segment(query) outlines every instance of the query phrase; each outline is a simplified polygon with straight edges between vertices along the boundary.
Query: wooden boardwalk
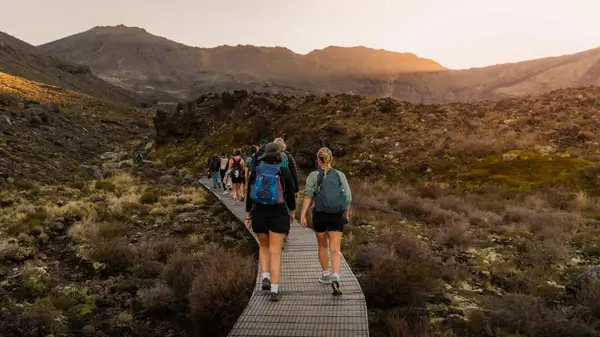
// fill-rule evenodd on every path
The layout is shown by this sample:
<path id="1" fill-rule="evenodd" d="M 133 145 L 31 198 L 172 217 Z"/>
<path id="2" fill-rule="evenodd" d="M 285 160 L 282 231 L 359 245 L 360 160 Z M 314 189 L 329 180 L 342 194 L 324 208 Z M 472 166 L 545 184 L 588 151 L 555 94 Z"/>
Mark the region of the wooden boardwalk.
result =
<path id="1" fill-rule="evenodd" d="M 341 279 L 340 285 L 343 292 L 342 296 L 333 296 L 331 286 L 318 283 L 321 270 L 318 258 L 316 237 L 312 229 L 303 229 L 297 222 L 292 225 L 282 257 L 282 273 L 280 284 L 281 300 L 277 302 L 269 302 L 268 292 L 261 291 L 260 285 L 262 272 L 259 265 L 254 291 L 247 306 L 230 332 L 228 336 L 307 336 L 334 337 L 369 336 L 367 308 L 364 295 L 358 282 L 345 259 L 342 256 Z M 231 198 L 222 194 L 222 189 L 212 190 L 212 181 L 203 178 L 202 184 L 219 198 L 240 221 L 244 221 L 245 203 L 234 204 Z M 255 234 L 250 231 L 255 238 Z"/>

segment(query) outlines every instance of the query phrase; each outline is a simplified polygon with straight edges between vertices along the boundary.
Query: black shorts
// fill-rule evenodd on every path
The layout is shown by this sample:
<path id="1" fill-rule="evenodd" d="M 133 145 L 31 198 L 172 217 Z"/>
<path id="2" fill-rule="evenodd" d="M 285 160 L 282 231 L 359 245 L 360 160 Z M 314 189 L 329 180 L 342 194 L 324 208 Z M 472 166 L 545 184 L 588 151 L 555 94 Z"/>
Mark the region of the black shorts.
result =
<path id="1" fill-rule="evenodd" d="M 322 233 L 328 231 L 343 232 L 344 226 L 348 222 L 345 216 L 345 212 L 333 214 L 322 213 L 313 211 L 312 216 L 312 220 L 313 230 L 318 233 Z"/>
<path id="2" fill-rule="evenodd" d="M 231 180 L 232 180 L 232 184 L 244 184 L 245 182 L 245 177 L 235 178 L 232 177 Z"/>
<path id="3" fill-rule="evenodd" d="M 284 234 L 288 234 L 290 230 L 290 216 L 287 214 L 278 215 L 274 216 L 266 217 L 258 215 L 253 211 L 252 218 L 252 228 L 255 233 L 264 234 L 268 234 L 270 231 L 276 233 Z"/>

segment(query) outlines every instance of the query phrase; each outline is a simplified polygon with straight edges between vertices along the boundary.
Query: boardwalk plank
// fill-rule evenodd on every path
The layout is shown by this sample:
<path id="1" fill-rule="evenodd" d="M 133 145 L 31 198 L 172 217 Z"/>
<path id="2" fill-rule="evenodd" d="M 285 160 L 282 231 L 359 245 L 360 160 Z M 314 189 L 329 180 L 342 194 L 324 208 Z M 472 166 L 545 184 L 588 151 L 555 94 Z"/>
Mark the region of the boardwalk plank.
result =
<path id="1" fill-rule="evenodd" d="M 269 302 L 268 293 L 261 290 L 260 285 L 262 271 L 259 265 L 254 290 L 251 299 L 229 334 L 234 337 L 249 336 L 286 336 L 369 337 L 367 306 L 361 287 L 345 259 L 342 256 L 341 277 L 340 285 L 344 293 L 341 297 L 332 297 L 330 286 L 321 284 L 317 281 L 321 271 L 318 259 L 316 238 L 312 229 L 304 229 L 297 222 L 292 225 L 282 257 L 282 274 L 280 284 L 280 290 L 283 296 L 279 302 Z M 235 204 L 231 198 L 222 194 L 222 189 L 211 189 L 212 181 L 203 178 L 202 183 L 204 187 L 216 195 L 229 210 L 244 222 L 245 209 L 243 203 Z M 256 235 L 250 230 L 256 240 Z"/>

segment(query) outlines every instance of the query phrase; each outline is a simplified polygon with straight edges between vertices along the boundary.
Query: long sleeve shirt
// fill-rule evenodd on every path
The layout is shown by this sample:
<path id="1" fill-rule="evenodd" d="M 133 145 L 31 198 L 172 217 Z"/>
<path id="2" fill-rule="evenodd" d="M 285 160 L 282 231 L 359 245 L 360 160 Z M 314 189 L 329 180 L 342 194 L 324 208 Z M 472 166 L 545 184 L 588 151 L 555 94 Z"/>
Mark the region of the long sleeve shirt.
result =
<path id="1" fill-rule="evenodd" d="M 288 151 L 285 151 L 286 154 L 288 158 L 288 167 L 292 175 L 292 176 L 294 183 L 294 191 L 295 193 L 299 192 L 299 188 L 298 171 L 295 159 L 294 158 Z"/>

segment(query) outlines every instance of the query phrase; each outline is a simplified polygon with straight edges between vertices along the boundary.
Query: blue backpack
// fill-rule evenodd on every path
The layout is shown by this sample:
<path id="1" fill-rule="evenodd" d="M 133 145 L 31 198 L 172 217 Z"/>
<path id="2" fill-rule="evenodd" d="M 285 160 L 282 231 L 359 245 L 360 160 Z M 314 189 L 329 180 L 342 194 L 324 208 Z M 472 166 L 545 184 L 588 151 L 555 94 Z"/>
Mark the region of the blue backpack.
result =
<path id="1" fill-rule="evenodd" d="M 280 170 L 281 166 L 277 164 L 270 164 L 262 163 L 256 167 L 256 178 L 251 188 L 251 193 L 250 195 L 254 202 L 265 205 L 270 205 L 283 204 L 284 202 L 283 190 L 280 178 Z"/>
<path id="2" fill-rule="evenodd" d="M 344 212 L 346 209 L 347 203 L 346 192 L 342 187 L 340 177 L 337 171 L 333 169 L 330 169 L 326 177 L 324 177 L 324 170 L 319 170 L 317 185 L 317 190 L 314 198 L 315 200 L 315 211 L 320 213 L 333 214 Z"/>
<path id="3" fill-rule="evenodd" d="M 281 167 L 286 167 L 286 168 L 288 167 L 288 163 L 289 163 L 287 154 L 284 152 L 282 152 L 283 160 L 280 164 Z"/>

